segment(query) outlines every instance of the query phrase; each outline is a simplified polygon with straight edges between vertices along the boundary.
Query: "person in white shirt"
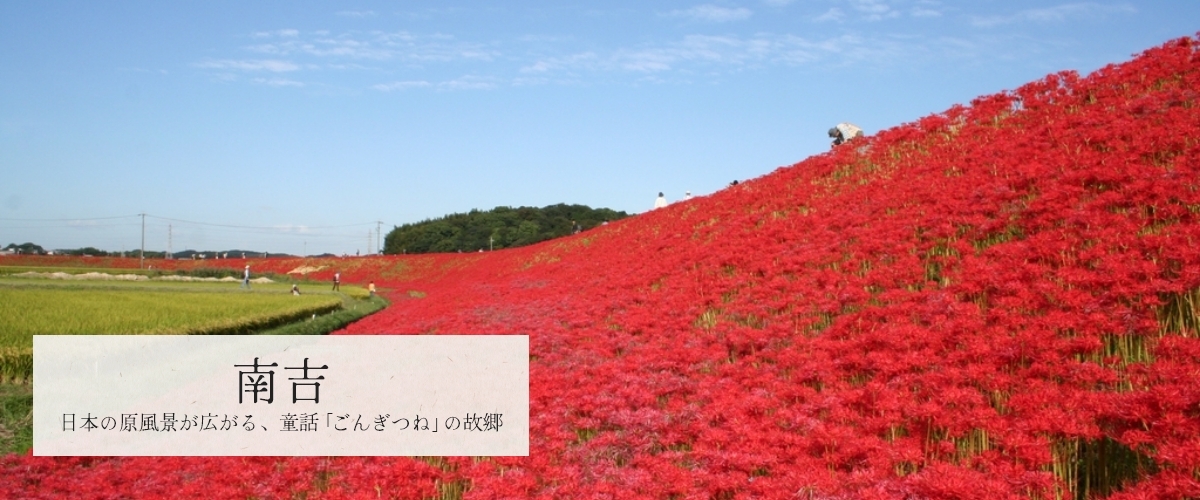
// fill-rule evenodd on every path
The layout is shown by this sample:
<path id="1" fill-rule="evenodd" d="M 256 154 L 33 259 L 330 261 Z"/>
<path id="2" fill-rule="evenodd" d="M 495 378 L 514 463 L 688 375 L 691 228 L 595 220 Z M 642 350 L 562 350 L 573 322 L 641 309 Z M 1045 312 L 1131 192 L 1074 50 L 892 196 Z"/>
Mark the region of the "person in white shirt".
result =
<path id="1" fill-rule="evenodd" d="M 831 146 L 837 146 L 849 140 L 863 136 L 863 130 L 855 125 L 843 122 L 833 128 L 829 129 L 828 136 L 834 139 Z"/>
<path id="2" fill-rule="evenodd" d="M 654 209 L 663 208 L 667 206 L 667 202 L 663 193 L 659 192 L 654 204 Z"/>

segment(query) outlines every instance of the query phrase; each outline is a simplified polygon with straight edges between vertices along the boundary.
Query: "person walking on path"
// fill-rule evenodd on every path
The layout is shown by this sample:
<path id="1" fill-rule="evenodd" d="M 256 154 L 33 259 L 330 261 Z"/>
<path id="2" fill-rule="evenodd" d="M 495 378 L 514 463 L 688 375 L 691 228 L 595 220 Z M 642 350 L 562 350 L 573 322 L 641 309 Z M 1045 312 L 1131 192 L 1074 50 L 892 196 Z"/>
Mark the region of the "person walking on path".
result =
<path id="1" fill-rule="evenodd" d="M 250 289 L 250 266 L 246 265 L 244 269 L 243 275 L 243 279 L 242 283 L 241 288 L 245 288 Z"/>
<path id="2" fill-rule="evenodd" d="M 291 293 L 296 296 L 301 295 L 301 294 L 296 283 L 292 285 Z"/>
<path id="3" fill-rule="evenodd" d="M 376 287 L 372 280 L 370 283 L 369 281 L 368 287 L 369 297 L 374 297 L 376 292 Z"/>
<path id="4" fill-rule="evenodd" d="M 863 136 L 863 130 L 855 125 L 848 123 L 840 123 L 833 128 L 829 129 L 828 133 L 829 137 L 833 138 L 832 146 L 837 146 L 849 140 Z"/>
<path id="5" fill-rule="evenodd" d="M 335 272 L 333 279 L 333 285 L 332 290 L 337 291 L 341 290 L 340 289 L 340 272 Z"/>
<path id="6" fill-rule="evenodd" d="M 659 192 L 654 204 L 654 209 L 663 208 L 667 206 L 667 202 L 663 193 Z"/>

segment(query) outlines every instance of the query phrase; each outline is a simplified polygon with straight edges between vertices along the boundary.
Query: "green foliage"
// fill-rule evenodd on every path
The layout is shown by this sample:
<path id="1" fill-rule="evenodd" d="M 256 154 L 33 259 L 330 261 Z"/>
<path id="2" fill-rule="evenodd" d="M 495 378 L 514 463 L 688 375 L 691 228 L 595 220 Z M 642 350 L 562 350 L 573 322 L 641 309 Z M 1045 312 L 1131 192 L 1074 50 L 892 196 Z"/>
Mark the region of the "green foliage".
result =
<path id="1" fill-rule="evenodd" d="M 11 383 L 15 382 L 19 383 L 28 382 L 32 376 L 33 362 L 33 353 L 31 347 L 10 347 L 0 346 L 0 383 Z"/>
<path id="2" fill-rule="evenodd" d="M 46 254 L 45 250 L 40 246 L 30 242 L 28 242 L 19 245 L 11 243 L 3 248 L 4 250 L 8 250 L 23 254 Z"/>
<path id="3" fill-rule="evenodd" d="M 184 269 L 173 271 L 176 275 L 196 277 L 197 278 L 215 278 L 219 279 L 229 277 L 241 279 L 243 274 L 243 270 L 230 268 L 217 268 L 200 267 L 190 270 Z M 283 281 L 274 276 L 269 277 L 275 281 Z M 255 274 L 251 277 L 257 278 L 260 274 Z"/>
<path id="4" fill-rule="evenodd" d="M 64 255 L 83 256 L 94 256 L 98 257 L 113 256 L 122 256 L 122 252 L 110 252 L 98 249 L 94 247 L 88 246 L 83 248 L 59 250 L 57 252 Z M 132 255 L 137 255 L 137 251 L 135 250 Z"/>
<path id="5" fill-rule="evenodd" d="M 388 302 L 380 296 L 365 298 L 352 298 L 348 296 L 343 300 L 342 309 L 330 313 L 316 316 L 310 319 L 305 319 L 272 329 L 256 332 L 257 334 L 272 335 L 323 335 L 345 327 L 350 324 L 387 306 Z"/>
<path id="6" fill-rule="evenodd" d="M 498 249 L 518 247 L 572 234 L 572 220 L 584 230 L 588 230 L 605 222 L 618 220 L 628 216 L 625 212 L 602 208 L 595 209 L 582 205 L 557 204 L 542 208 L 530 207 L 498 207 L 489 211 L 474 210 L 396 227 L 386 235 L 384 254 L 447 252 L 471 252 L 489 248 Z"/>
<path id="7" fill-rule="evenodd" d="M 26 453 L 33 445 L 32 419 L 33 399 L 32 384 L 22 384 L 0 383 L 0 455 L 6 455 L 12 453 Z"/>

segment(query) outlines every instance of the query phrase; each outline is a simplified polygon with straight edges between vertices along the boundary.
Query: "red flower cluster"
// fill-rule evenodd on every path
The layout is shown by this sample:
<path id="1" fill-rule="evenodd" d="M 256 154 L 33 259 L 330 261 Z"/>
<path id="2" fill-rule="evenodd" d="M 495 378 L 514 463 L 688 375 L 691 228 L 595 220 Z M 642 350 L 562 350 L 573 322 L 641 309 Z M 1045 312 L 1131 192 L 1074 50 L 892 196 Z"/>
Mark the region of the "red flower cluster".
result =
<path id="1" fill-rule="evenodd" d="M 389 287 L 392 306 L 345 329 L 350 334 L 530 334 L 531 456 L 487 459 L 451 458 L 432 469 L 419 460 L 94 459 L 90 461 L 6 458 L 0 496 L 35 496 L 113 480 L 108 496 L 156 496 L 161 483 L 183 488 L 196 481 L 232 488 L 230 496 L 333 495 L 340 488 L 314 489 L 315 476 L 296 478 L 287 471 L 328 463 L 325 483 L 367 495 L 410 497 L 462 487 L 467 498 L 571 497 L 718 498 L 1051 498 L 1071 495 L 1128 499 L 1200 497 L 1200 117 L 1200 40 L 1185 37 L 1084 77 L 1066 72 L 856 141 L 752 181 L 564 239 L 503 252 L 362 259 L 342 276 Z M 296 260 L 256 260 L 255 269 L 284 272 L 301 264 Z M 225 467 L 245 473 L 232 480 L 209 472 Z"/>

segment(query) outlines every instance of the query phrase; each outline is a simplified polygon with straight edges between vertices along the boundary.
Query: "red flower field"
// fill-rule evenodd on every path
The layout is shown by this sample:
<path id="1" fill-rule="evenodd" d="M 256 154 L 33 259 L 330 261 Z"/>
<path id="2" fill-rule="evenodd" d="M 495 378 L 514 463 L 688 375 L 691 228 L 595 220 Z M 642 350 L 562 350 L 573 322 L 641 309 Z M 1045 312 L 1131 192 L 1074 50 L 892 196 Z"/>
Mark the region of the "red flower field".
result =
<path id="1" fill-rule="evenodd" d="M 250 458 L 193 459 L 4 457 L 0 492 L 2 498 L 526 498 L 982 498 L 1200 498 L 1200 41 L 1185 37 L 1084 77 L 1068 71 L 867 137 L 742 184 L 563 239 L 501 252 L 350 259 L 254 259 L 205 262 L 284 274 L 302 265 L 327 267 L 309 277 L 328 278 L 338 269 L 346 282 L 376 281 L 393 305 L 345 329 L 346 334 L 530 334 L 530 456 L 497 458 Z M 93 259 L 95 266 L 128 266 L 131 260 Z M 23 257 L 21 263 L 68 262 L 62 259 Z M 155 261 L 155 266 L 196 266 L 194 262 Z"/>

